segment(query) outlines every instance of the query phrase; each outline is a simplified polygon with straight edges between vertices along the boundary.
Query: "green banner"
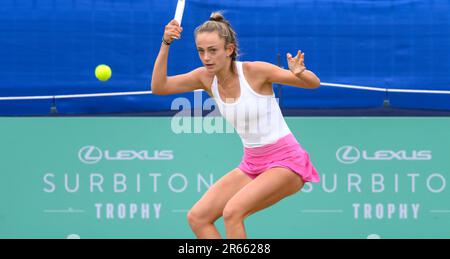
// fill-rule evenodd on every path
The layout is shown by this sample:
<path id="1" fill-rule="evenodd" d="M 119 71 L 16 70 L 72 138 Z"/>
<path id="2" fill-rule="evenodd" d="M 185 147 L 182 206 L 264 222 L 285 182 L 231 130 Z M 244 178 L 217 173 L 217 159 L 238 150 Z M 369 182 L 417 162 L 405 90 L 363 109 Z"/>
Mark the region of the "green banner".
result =
<path id="1" fill-rule="evenodd" d="M 237 134 L 226 130 L 212 132 L 205 124 L 218 123 L 222 119 L 198 118 L 194 121 L 179 121 L 175 118 L 0 118 L 0 173 L 0 238 L 194 238 L 186 219 L 187 212 L 211 184 L 238 165 L 243 154 L 242 144 Z M 306 185 L 302 191 L 281 201 L 275 205 L 247 218 L 245 223 L 249 238 L 450 238 L 450 193 L 448 183 L 450 172 L 450 118 L 315 118 L 287 118 L 287 123 L 301 144 L 308 152 L 322 179 L 320 183 Z M 216 222 L 220 232 L 224 234 L 223 220 Z"/>

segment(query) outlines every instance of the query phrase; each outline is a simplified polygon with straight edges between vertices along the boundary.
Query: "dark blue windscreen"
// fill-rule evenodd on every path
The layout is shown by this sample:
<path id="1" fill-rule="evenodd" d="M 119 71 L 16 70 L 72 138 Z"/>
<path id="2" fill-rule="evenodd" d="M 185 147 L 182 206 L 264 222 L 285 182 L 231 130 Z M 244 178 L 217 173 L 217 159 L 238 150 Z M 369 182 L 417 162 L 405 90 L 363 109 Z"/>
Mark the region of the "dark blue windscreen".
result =
<path id="1" fill-rule="evenodd" d="M 223 10 L 237 32 L 241 51 L 240 61 L 260 60 L 286 67 L 285 56 L 287 52 L 295 53 L 299 49 L 306 53 L 305 62 L 308 68 L 317 74 L 324 83 L 364 86 L 393 89 L 450 90 L 450 2 L 445 0 L 372 0 L 267 1 L 209 0 L 187 0 L 183 21 L 184 36 L 171 47 L 168 67 L 169 75 L 185 73 L 201 65 L 195 47 L 193 32 L 196 27 L 206 20 L 212 11 Z M 158 53 L 165 24 L 173 18 L 177 1 L 135 0 L 1 0 L 0 8 L 0 97 L 54 95 L 139 91 L 149 91 L 153 64 Z M 450 109 L 450 94 L 443 94 L 379 92 L 324 86 L 313 91 L 283 86 L 280 103 L 284 109 L 308 108 L 362 108 L 381 107 L 387 97 L 392 106 L 400 108 Z M 138 96 L 62 99 L 51 101 L 0 101 L 0 115 L 27 114 L 44 114 L 51 109 L 42 105 L 56 105 L 60 113 L 81 113 L 140 112 L 170 109 L 173 99 L 180 96 Z M 108 64 L 113 70 L 113 77 L 107 82 L 99 82 L 94 75 L 94 69 L 99 64 Z M 192 98 L 192 94 L 185 94 L 184 97 Z"/>

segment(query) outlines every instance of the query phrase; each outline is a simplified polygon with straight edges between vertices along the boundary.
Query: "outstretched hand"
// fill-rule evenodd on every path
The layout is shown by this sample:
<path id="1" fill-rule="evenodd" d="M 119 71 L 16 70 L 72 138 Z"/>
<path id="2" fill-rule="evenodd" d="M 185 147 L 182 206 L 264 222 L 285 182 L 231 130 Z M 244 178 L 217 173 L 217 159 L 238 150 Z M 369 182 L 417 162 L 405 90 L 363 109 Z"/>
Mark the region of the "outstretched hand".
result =
<path id="1" fill-rule="evenodd" d="M 289 53 L 287 53 L 287 59 L 289 68 L 291 72 L 298 76 L 306 70 L 306 68 L 304 62 L 304 53 L 303 53 L 299 50 L 296 57 L 291 57 L 293 56 Z"/>

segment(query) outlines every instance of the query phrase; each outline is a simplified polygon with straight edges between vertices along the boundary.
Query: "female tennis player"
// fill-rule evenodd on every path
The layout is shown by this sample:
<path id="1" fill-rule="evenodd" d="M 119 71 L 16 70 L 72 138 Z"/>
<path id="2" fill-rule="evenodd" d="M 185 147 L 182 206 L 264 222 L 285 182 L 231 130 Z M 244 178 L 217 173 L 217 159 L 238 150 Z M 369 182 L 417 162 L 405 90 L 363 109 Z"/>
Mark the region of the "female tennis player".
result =
<path id="1" fill-rule="evenodd" d="M 275 83 L 310 89 L 319 88 L 320 79 L 312 72 L 306 69 L 304 62 L 304 54 L 299 51 L 295 57 L 288 53 L 287 58 L 289 70 L 282 69 L 274 65 L 263 62 L 238 62 L 238 44 L 235 31 L 221 13 L 217 12 L 195 30 L 195 40 L 199 56 L 204 66 L 198 68 L 188 73 L 167 77 L 167 68 L 169 48 L 175 39 L 181 39 L 182 29 L 176 20 L 172 20 L 165 28 L 160 51 L 155 62 L 152 78 L 152 94 L 163 95 L 182 93 L 202 89 L 215 99 L 218 108 L 224 118 L 233 125 L 242 140 L 244 152 L 243 158 L 238 167 L 230 171 L 215 183 L 191 209 L 187 216 L 190 227 L 198 238 L 222 238 L 214 224 L 214 222 L 223 215 L 227 238 L 247 238 L 243 221 L 250 215 L 264 209 L 301 190 L 305 182 L 319 182 L 319 176 L 311 162 L 308 154 L 297 141 L 286 124 L 274 95 L 272 84 Z"/>

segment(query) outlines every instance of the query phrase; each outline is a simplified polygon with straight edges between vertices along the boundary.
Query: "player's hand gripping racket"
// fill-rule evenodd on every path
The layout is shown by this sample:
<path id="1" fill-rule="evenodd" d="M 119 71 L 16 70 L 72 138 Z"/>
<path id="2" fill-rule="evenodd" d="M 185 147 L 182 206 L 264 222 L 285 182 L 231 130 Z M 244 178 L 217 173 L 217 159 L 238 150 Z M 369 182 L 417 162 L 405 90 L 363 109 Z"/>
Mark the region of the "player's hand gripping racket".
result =
<path id="1" fill-rule="evenodd" d="M 175 17 L 165 26 L 165 29 L 163 37 L 163 41 L 166 45 L 170 45 L 175 39 L 179 40 L 181 37 L 181 33 L 183 29 L 181 28 L 181 24 L 185 6 L 185 1 L 187 0 L 178 0 L 175 13 Z"/>
<path id="2" fill-rule="evenodd" d="M 176 8 L 174 20 L 175 19 L 178 23 L 181 28 L 181 24 L 185 7 L 185 0 L 178 0 Z M 173 37 L 171 38 L 176 39 L 178 39 L 179 38 Z"/>

